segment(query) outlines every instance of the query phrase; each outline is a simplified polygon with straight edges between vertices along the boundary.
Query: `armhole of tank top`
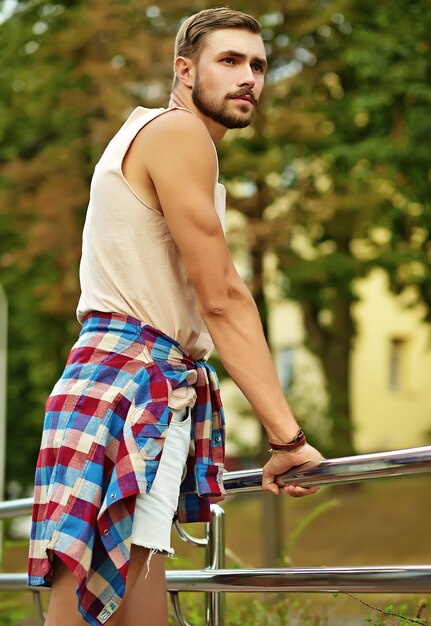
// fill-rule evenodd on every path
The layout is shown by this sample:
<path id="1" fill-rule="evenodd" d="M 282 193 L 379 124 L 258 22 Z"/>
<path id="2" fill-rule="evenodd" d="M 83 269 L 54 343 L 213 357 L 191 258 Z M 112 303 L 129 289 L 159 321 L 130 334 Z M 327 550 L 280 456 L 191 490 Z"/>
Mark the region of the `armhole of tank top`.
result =
<path id="1" fill-rule="evenodd" d="M 182 107 L 175 106 L 165 109 L 161 109 L 153 116 L 146 120 L 144 124 L 138 125 L 136 130 L 126 145 L 121 157 L 118 167 L 119 172 L 122 179 L 125 184 L 131 192 L 143 206 L 155 212 L 160 215 L 163 215 L 163 212 L 156 209 L 148 204 L 140 197 L 126 178 L 123 171 L 123 164 L 129 150 L 135 138 L 141 130 L 155 119 L 173 110 L 182 110 L 198 117 L 194 112 Z M 213 146 L 216 158 L 216 177 L 215 184 L 218 184 L 219 173 L 218 154 L 214 143 L 210 135 L 210 140 Z M 134 124 L 140 119 L 138 118 L 131 123 Z"/>
<path id="2" fill-rule="evenodd" d="M 152 116 L 141 125 L 138 124 L 139 118 L 132 121 L 131 124 L 137 124 L 137 127 L 131 138 L 127 141 L 126 145 L 122 152 L 122 156 L 118 165 L 118 170 L 122 180 L 131 192 L 142 205 L 148 209 L 155 212 L 160 215 L 163 215 L 163 212 L 151 206 L 142 199 L 129 182 L 125 176 L 123 170 L 123 163 L 132 144 L 138 134 L 141 130 L 155 119 L 173 110 L 183 110 L 197 117 L 195 113 L 183 107 L 176 106 L 158 110 L 156 114 Z M 214 149 L 216 157 L 216 164 L 217 168 L 216 175 L 216 182 L 217 184 L 219 175 L 218 154 L 215 145 L 210 135 L 210 139 Z"/>
<path id="3" fill-rule="evenodd" d="M 123 164 L 129 150 L 138 133 L 148 124 L 158 117 L 168 112 L 171 109 L 160 109 L 154 115 L 149 117 L 142 125 L 138 124 L 139 118 L 133 121 L 132 125 L 136 124 L 137 128 L 124 147 L 118 166 L 118 170 L 122 180 L 131 192 L 144 207 L 162 216 L 163 216 L 163 212 L 151 206 L 142 199 L 124 175 Z"/>

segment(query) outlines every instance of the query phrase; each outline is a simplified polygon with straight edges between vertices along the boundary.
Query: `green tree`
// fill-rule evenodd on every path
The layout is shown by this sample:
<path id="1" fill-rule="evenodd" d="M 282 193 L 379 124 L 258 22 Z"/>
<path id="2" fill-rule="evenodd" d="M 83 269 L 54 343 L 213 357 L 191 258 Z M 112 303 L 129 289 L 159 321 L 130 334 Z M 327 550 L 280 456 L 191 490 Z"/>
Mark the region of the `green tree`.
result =
<path id="1" fill-rule="evenodd" d="M 228 184 L 234 205 L 247 219 L 244 229 L 250 257 L 250 283 L 263 313 L 265 309 L 264 257 L 273 251 L 285 276 L 284 293 L 301 304 L 309 344 L 319 356 L 326 376 L 330 402 L 329 416 L 333 425 L 333 445 L 330 454 L 353 454 L 349 377 L 350 355 L 356 331 L 351 308 L 356 301 L 355 284 L 375 267 L 388 269 L 394 289 L 416 284 L 418 298 L 430 306 L 429 274 L 430 248 L 428 240 L 430 214 L 428 183 L 429 174 L 428 115 L 430 58 L 428 33 L 431 11 L 424 1 L 370 4 L 351 0 L 343 2 L 278 3 L 277 9 L 261 16 L 271 61 L 267 92 L 260 108 L 256 126 L 228 145 L 222 170 L 231 174 Z"/>
<path id="2" fill-rule="evenodd" d="M 431 58 L 428 35 L 431 18 L 431 11 L 426 2 L 377 3 L 352 1 L 343 4 L 314 35 L 317 72 L 309 73 L 310 85 L 298 84 L 299 93 L 312 93 L 306 109 L 324 116 L 318 137 L 310 144 L 307 157 L 298 159 L 299 168 L 293 164 L 293 176 L 306 187 L 295 206 L 296 216 L 290 248 L 280 252 L 280 260 L 288 280 L 287 293 L 301 302 L 310 342 L 321 358 L 328 381 L 331 417 L 334 424 L 334 454 L 352 452 L 349 394 L 349 357 L 355 334 L 351 305 L 356 301 L 355 282 L 375 267 L 382 267 L 388 271 L 393 287 L 398 290 L 415 285 L 418 300 L 427 304 L 429 319 L 431 294 L 428 271 L 431 255 L 428 239 L 431 215 L 429 190 L 425 182 L 429 176 L 430 147 L 427 138 L 431 122 L 429 114 Z M 309 245 L 300 245 L 302 236 Z M 295 235 L 301 238 L 294 245 Z"/>
<path id="3" fill-rule="evenodd" d="M 71 2 L 55 5 L 40 1 L 19 2 L 15 13 L 0 26 L 0 90 L 3 96 L 0 105 L 0 279 L 6 290 L 10 302 L 7 477 L 31 485 L 42 423 L 44 402 L 64 364 L 65 358 L 79 328 L 74 313 L 79 293 L 78 274 L 82 229 L 93 167 L 111 136 L 122 123 L 128 110 L 139 104 L 154 105 L 166 100 L 170 84 L 172 35 L 165 26 L 160 34 L 160 15 L 145 2 L 120 3 L 95 0 L 89 3 Z"/>
<path id="4" fill-rule="evenodd" d="M 229 192 L 229 205 L 241 214 L 249 265 L 249 282 L 267 332 L 268 326 L 264 260 L 270 252 L 278 257 L 286 295 L 301 302 L 311 346 L 322 359 L 330 394 L 336 454 L 353 451 L 348 392 L 349 356 L 355 332 L 351 314 L 355 281 L 377 265 L 388 269 L 394 288 L 415 283 L 421 299 L 429 305 L 429 164 L 427 133 L 429 129 L 430 11 L 425 0 L 373 3 L 356 0 L 251 1 L 234 3 L 235 7 L 260 16 L 271 65 L 266 89 L 254 126 L 229 137 L 221 147 L 222 170 Z M 170 87 L 173 38 L 181 17 L 218 2 L 110 2 L 100 0 L 66 2 L 57 6 L 38 0 L 20 2 L 13 16 L 0 25 L 0 88 L 4 97 L 0 103 L 0 277 L 11 303 L 9 414 L 9 474 L 30 482 L 45 400 L 79 327 L 73 316 L 78 294 L 77 272 L 81 233 L 92 170 L 102 150 L 129 110 L 137 105 L 158 106 L 166 104 Z"/>

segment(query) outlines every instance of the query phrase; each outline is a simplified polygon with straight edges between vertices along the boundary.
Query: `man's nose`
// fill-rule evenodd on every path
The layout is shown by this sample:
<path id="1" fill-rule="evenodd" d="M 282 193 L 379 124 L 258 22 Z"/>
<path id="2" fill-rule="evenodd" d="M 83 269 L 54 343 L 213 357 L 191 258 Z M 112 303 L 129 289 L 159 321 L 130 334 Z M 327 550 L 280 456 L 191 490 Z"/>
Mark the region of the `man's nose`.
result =
<path id="1" fill-rule="evenodd" d="M 247 66 L 242 73 L 240 78 L 238 81 L 238 85 L 244 87 L 242 86 L 247 86 L 251 88 L 253 88 L 256 82 L 254 74 L 252 68 L 249 66 Z"/>

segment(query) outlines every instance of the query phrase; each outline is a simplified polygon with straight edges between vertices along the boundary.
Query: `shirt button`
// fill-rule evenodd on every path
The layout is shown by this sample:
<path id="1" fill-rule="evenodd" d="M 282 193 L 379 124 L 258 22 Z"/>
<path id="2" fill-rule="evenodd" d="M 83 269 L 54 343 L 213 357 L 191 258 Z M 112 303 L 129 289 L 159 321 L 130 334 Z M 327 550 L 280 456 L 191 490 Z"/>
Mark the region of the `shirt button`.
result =
<path id="1" fill-rule="evenodd" d="M 110 494 L 111 499 L 115 499 L 116 497 L 116 493 L 114 492 Z"/>
<path id="2" fill-rule="evenodd" d="M 103 533 L 106 537 L 109 533 L 109 529 L 105 529 L 103 532 Z"/>
<path id="3" fill-rule="evenodd" d="M 221 436 L 216 436 L 214 440 L 215 440 L 216 443 L 220 443 L 221 441 Z"/>
<path id="4" fill-rule="evenodd" d="M 223 477 L 221 476 L 217 476 L 216 480 L 218 484 L 223 484 Z"/>

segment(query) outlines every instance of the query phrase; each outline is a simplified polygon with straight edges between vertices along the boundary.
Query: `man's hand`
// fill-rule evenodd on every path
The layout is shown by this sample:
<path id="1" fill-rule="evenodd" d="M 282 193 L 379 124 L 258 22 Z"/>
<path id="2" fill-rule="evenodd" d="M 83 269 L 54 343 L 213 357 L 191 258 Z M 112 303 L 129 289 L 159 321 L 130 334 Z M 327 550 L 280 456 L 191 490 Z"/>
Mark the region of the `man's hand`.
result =
<path id="1" fill-rule="evenodd" d="M 306 468 L 318 465 L 323 459 L 320 453 L 314 448 L 308 444 L 293 452 L 281 453 L 274 453 L 270 459 L 263 469 L 262 486 L 263 490 L 270 491 L 276 495 L 280 495 L 280 488 L 274 481 L 276 476 L 279 476 L 294 467 L 305 465 Z M 313 494 L 318 491 L 319 487 L 311 487 L 307 488 L 293 485 L 288 485 L 282 488 L 283 492 L 294 497 L 300 497 Z"/>

